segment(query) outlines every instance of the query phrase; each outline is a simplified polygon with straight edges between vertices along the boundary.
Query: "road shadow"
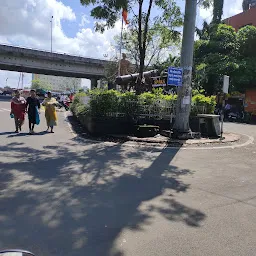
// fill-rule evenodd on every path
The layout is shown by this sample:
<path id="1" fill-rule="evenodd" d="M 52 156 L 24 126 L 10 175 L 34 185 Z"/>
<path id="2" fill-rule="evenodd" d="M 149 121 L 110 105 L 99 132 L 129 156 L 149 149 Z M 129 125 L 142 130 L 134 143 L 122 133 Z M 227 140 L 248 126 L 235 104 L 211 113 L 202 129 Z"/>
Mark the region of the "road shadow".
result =
<path id="1" fill-rule="evenodd" d="M 29 135 L 29 133 L 22 132 L 18 133 L 14 133 L 16 132 L 12 133 L 12 134 L 7 136 L 7 138 L 20 137 L 24 137 Z"/>
<path id="2" fill-rule="evenodd" d="M 45 147 L 41 150 L 29 148 L 24 145 L 9 144 L 0 148 L 0 154 L 4 154 L 10 161 L 0 162 L 0 221 L 1 229 L 5 231 L 0 233 L 0 248 L 7 247 L 22 247 L 32 251 L 37 255 L 44 256 L 77 255 L 104 256 L 121 256 L 125 253 L 114 245 L 123 230 L 141 231 L 153 221 L 155 214 L 159 214 L 169 221 L 181 222 L 193 228 L 198 228 L 206 216 L 203 212 L 189 207 L 175 200 L 175 193 L 185 193 L 189 188 L 189 184 L 185 184 L 182 180 L 182 176 L 194 174 L 190 170 L 178 168 L 171 163 L 178 149 L 164 149 L 149 155 L 148 149 L 126 149 L 120 144 L 107 147 L 104 143 L 94 144 L 86 147 L 70 141 L 65 144 Z M 165 190 L 171 190 L 174 196 L 165 196 Z M 157 206 L 151 202 L 157 198 L 161 198 Z M 142 164 L 137 160 L 142 159 L 148 163 Z M 74 150 L 77 146 L 81 150 Z M 141 207 L 146 203 L 147 207 Z"/>
<path id="3" fill-rule="evenodd" d="M 11 131 L 7 132 L 0 132 L 0 136 L 10 135 L 14 135 L 15 133 L 15 131 L 11 132 Z"/>

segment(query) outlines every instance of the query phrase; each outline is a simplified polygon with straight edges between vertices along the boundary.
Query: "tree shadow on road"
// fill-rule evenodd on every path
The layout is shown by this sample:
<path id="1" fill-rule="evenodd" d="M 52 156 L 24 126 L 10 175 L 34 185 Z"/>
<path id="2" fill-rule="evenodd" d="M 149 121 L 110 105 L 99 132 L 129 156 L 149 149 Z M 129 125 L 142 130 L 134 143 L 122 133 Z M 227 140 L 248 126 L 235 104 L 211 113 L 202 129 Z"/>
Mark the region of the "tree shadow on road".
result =
<path id="1" fill-rule="evenodd" d="M 0 233 L 0 247 L 22 247 L 30 250 L 41 256 L 77 255 L 104 256 L 120 256 L 125 254 L 115 245 L 122 231 L 129 229 L 135 232 L 143 231 L 155 218 L 155 214 L 159 214 L 170 221 L 182 222 L 189 226 L 198 228 L 205 217 L 204 213 L 186 206 L 175 200 L 175 196 L 169 197 L 164 192 L 169 189 L 175 193 L 185 193 L 189 188 L 189 184 L 185 184 L 182 180 L 183 175 L 192 175 L 192 171 L 176 168 L 171 162 L 178 149 L 166 149 L 150 154 L 146 148 L 139 151 L 133 148 L 128 148 L 120 144 L 109 146 L 103 143 L 82 146 L 76 142 L 71 142 L 56 146 L 52 145 L 39 150 L 20 145 L 10 144 L 0 148 L 0 153 L 9 154 L 10 161 L 0 162 L 0 221 L 1 229 L 5 231 Z M 150 201 L 160 198 L 160 204 L 156 206 Z M 144 207 L 147 202 L 151 204 Z"/>

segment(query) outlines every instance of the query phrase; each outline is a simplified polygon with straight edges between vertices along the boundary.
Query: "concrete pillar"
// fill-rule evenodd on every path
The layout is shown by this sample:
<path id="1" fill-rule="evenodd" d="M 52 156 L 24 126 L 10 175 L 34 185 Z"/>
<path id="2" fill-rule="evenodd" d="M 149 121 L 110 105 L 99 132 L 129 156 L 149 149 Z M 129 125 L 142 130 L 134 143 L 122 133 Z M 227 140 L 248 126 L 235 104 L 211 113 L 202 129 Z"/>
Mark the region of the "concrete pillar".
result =
<path id="1" fill-rule="evenodd" d="M 89 79 L 91 80 L 91 89 L 97 88 L 97 80 L 98 79 L 94 78 Z"/>

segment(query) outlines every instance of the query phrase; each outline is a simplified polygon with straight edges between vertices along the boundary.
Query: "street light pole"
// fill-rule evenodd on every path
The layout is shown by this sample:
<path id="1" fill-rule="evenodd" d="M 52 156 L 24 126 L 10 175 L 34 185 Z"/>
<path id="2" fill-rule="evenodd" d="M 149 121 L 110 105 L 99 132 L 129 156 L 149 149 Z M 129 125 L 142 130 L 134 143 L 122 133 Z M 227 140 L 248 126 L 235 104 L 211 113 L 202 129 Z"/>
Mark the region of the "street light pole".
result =
<path id="1" fill-rule="evenodd" d="M 6 87 L 7 89 L 7 84 L 8 78 L 6 78 Z"/>
<path id="2" fill-rule="evenodd" d="M 52 52 L 52 40 L 53 26 L 53 15 L 51 18 L 50 24 L 51 22 L 51 54 Z"/>
<path id="3" fill-rule="evenodd" d="M 194 38 L 196 18 L 197 4 L 197 0 L 186 0 L 185 14 L 184 21 L 183 34 L 181 56 L 181 66 L 183 70 L 183 82 L 182 86 L 178 89 L 178 96 L 176 108 L 176 115 L 175 122 L 173 128 L 173 136 L 186 139 L 191 137 L 191 130 L 189 124 L 189 119 L 191 108 L 191 96 L 192 90 L 191 86 L 192 74 L 193 59 L 194 43 Z"/>

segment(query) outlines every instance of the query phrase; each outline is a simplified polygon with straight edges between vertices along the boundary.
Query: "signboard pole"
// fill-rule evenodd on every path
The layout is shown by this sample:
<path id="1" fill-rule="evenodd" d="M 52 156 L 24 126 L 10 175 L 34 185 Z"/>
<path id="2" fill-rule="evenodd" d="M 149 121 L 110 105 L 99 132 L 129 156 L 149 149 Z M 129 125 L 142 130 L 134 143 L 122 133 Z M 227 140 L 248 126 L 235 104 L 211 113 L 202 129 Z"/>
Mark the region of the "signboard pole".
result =
<path id="1" fill-rule="evenodd" d="M 221 108 L 221 138 L 220 138 L 222 141 L 223 137 L 223 127 L 224 121 L 225 107 L 225 93 L 223 93 L 222 110 Z"/>
<path id="2" fill-rule="evenodd" d="M 223 100 L 222 104 L 221 119 L 221 138 L 220 138 L 222 141 L 223 137 L 223 126 L 224 122 L 225 108 L 226 103 L 225 105 L 226 94 L 227 96 L 229 89 L 229 76 L 224 75 L 223 82 Z"/>

